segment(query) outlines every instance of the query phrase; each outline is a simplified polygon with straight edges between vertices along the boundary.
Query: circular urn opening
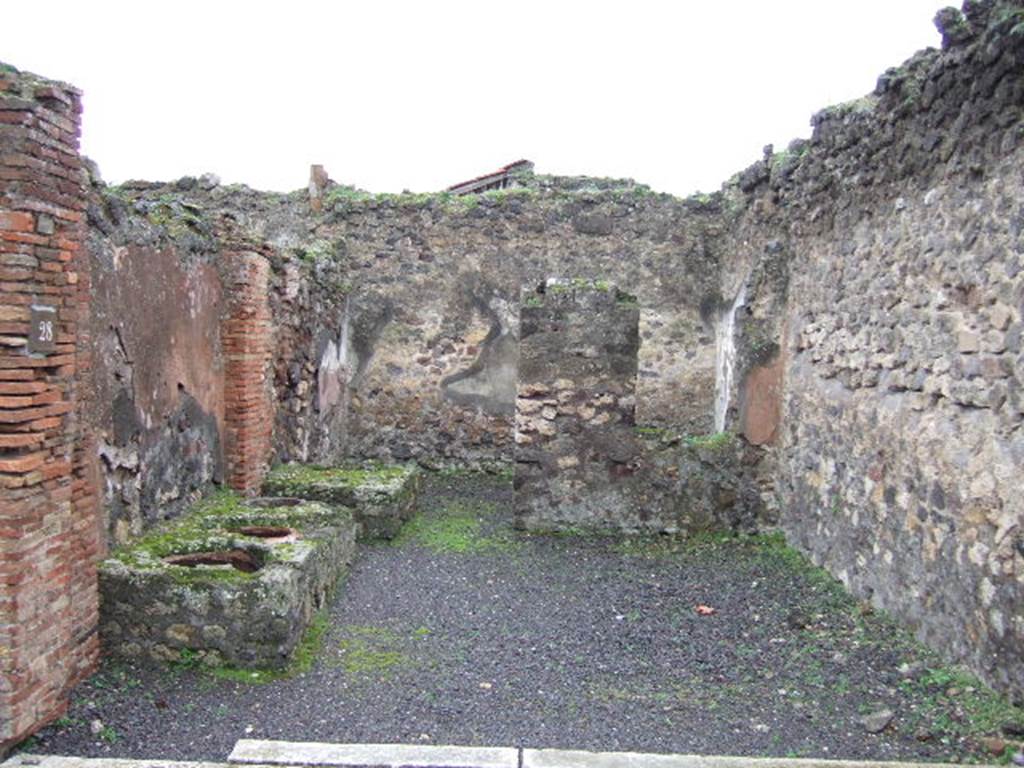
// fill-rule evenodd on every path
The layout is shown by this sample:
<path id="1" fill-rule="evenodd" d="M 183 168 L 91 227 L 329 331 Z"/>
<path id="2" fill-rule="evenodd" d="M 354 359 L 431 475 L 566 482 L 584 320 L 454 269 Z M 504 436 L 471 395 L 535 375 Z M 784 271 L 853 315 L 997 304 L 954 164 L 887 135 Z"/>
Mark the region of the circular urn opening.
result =
<path id="1" fill-rule="evenodd" d="M 245 506 L 267 509 L 298 506 L 305 502 L 303 499 L 291 497 L 262 497 L 249 500 L 245 502 Z"/>
<path id="2" fill-rule="evenodd" d="M 263 539 L 269 543 L 273 543 L 295 541 L 298 537 L 298 531 L 292 528 L 283 526 L 257 525 L 251 525 L 231 529 L 231 532 L 240 534 L 245 536 Z"/>
<path id="3" fill-rule="evenodd" d="M 246 573 L 252 573 L 258 571 L 263 565 L 249 552 L 239 549 L 234 550 L 202 552 L 168 556 L 163 559 L 166 564 L 192 568 L 199 566 L 229 566 Z"/>

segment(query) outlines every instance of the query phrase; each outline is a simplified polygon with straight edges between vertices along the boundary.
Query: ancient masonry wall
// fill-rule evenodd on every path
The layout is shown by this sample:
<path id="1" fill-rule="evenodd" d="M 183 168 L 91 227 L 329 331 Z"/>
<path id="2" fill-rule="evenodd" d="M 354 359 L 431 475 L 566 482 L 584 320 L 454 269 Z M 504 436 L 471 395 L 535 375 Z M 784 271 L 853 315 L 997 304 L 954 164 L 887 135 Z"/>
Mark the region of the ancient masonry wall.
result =
<path id="1" fill-rule="evenodd" d="M 781 520 L 790 540 L 843 580 L 852 591 L 899 616 L 931 645 L 967 663 L 993 685 L 1022 695 L 1024 685 L 1024 505 L 1020 491 L 1020 469 L 1024 464 L 1024 275 L 1024 79 L 1024 36 L 1013 32 L 1015 16 L 996 3 L 969 3 L 966 17 L 948 11 L 940 15 L 945 50 L 926 53 L 883 75 L 874 94 L 816 115 L 813 137 L 745 171 L 732 191 L 743 211 L 731 229 L 739 274 L 784 254 L 789 281 L 784 293 L 769 271 L 755 270 L 738 327 L 739 346 L 753 361 L 768 338 L 769 359 L 749 367 L 750 376 L 785 371 L 783 410 L 775 468 Z"/>
<path id="2" fill-rule="evenodd" d="M 470 200 L 437 198 L 352 199 L 326 192 L 323 213 L 315 217 L 315 237 L 345 265 L 350 299 L 345 316 L 348 405 L 344 443 L 327 447 L 337 455 L 419 460 L 431 466 L 509 464 L 513 451 L 519 297 L 522 289 L 555 277 L 612 282 L 638 298 L 640 309 L 636 421 L 695 434 L 710 432 L 714 381 L 715 340 L 712 319 L 701 307 L 717 305 L 719 211 L 703 200 L 684 201 L 654 193 L 630 181 L 537 178 L 526 188 L 487 194 Z"/>
<path id="3" fill-rule="evenodd" d="M 165 235 L 161 223 L 170 220 L 170 208 L 161 202 L 131 204 L 124 195 L 112 194 L 94 178 L 88 201 L 89 236 L 87 241 L 92 295 L 89 340 L 94 359 L 90 382 L 97 394 L 92 415 L 102 473 L 101 493 L 108 541 L 121 544 L 160 520 L 177 516 L 211 483 L 224 480 L 224 403 L 225 385 L 221 327 L 226 313 L 224 291 L 217 256 L 220 247 L 209 230 L 182 226 L 176 239 Z"/>
<path id="4" fill-rule="evenodd" d="M 345 301 L 343 263 L 306 257 L 304 249 L 269 246 L 253 222 L 272 220 L 278 201 L 290 198 L 219 186 L 214 179 L 186 179 L 170 185 L 139 182 L 111 188 L 99 181 L 94 170 L 88 206 L 90 263 L 93 275 L 90 339 L 95 361 L 91 379 L 97 393 L 93 416 L 102 469 L 102 487 L 108 541 L 121 544 L 161 520 L 176 517 L 213 483 L 225 482 L 230 463 L 234 482 L 249 492 L 258 485 L 259 470 L 269 462 L 329 457 L 329 448 L 344 442 L 344 406 L 348 391 L 345 367 L 337 365 Z M 269 203 L 266 216 L 259 206 Z"/>
<path id="5" fill-rule="evenodd" d="M 67 690 L 91 669 L 98 653 L 95 561 L 99 544 L 94 488 L 94 453 L 84 433 L 89 394 L 81 382 L 89 364 L 87 340 L 80 335 L 88 314 L 87 270 L 82 250 L 85 201 L 84 177 L 78 153 L 80 95 L 75 89 L 0 69 L 0 270 L 0 672 L 0 752 L 64 710 Z"/>
<path id="6" fill-rule="evenodd" d="M 329 187 L 319 212 L 311 212 L 306 195 L 274 195 L 186 180 L 168 184 L 133 183 L 120 188 L 97 187 L 89 215 L 99 232 L 92 240 L 97 276 L 96 307 L 100 378 L 138 423 L 139 447 L 114 445 L 104 454 L 117 469 L 110 498 L 120 505 L 115 516 L 149 523 L 141 509 L 159 506 L 174 515 L 191 489 L 170 483 L 173 451 L 156 451 L 156 445 L 168 446 L 175 433 L 159 430 L 165 412 L 182 407 L 172 382 L 179 381 L 206 417 L 217 419 L 218 333 L 199 333 L 217 296 L 203 275 L 231 249 L 212 235 L 223 217 L 269 255 L 269 298 L 274 331 L 273 378 L 276 402 L 273 442 L 275 460 L 331 461 L 346 458 L 417 460 L 426 465 L 493 466 L 512 462 L 519 294 L 522 287 L 561 275 L 616 282 L 637 295 L 641 306 L 637 420 L 699 434 L 710 431 L 714 383 L 714 317 L 702 309 L 718 303 L 716 235 L 721 212 L 706 200 L 681 201 L 627 181 L 537 178 L 535 187 L 464 200 L 442 196 L 349 197 L 343 188 Z M 115 314 L 142 293 L 153 311 L 133 306 L 129 313 L 144 325 L 154 310 L 180 340 L 174 346 L 154 329 L 150 335 L 162 354 L 142 363 L 147 346 Z M 134 271 L 133 263 L 147 263 L 171 285 L 187 283 L 177 296 L 155 295 Z M 180 357 L 182 337 L 205 358 L 197 375 L 162 362 Z M 170 309 L 184 300 L 190 315 L 175 319 Z M 146 389 L 128 380 L 141 375 L 154 379 Z M 135 364 L 125 366 L 121 338 Z M 216 449 L 204 428 L 207 450 Z M 168 392 L 155 400 L 148 392 Z"/>

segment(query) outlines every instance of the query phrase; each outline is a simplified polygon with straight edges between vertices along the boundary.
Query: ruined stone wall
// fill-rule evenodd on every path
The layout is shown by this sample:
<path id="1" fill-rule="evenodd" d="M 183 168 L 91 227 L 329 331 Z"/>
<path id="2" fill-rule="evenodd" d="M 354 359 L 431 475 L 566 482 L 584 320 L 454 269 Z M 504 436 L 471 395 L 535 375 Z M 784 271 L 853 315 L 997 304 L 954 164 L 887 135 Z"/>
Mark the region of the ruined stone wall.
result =
<path id="1" fill-rule="evenodd" d="M 715 333 L 700 308 L 716 301 L 718 211 L 701 201 L 681 201 L 626 182 L 548 180 L 541 178 L 532 187 L 465 199 L 442 196 L 357 199 L 327 192 L 323 214 L 313 219 L 315 241 L 346 266 L 349 298 L 341 320 L 342 332 L 330 352 L 319 361 L 319 371 L 332 366 L 347 371 L 347 413 L 342 442 L 321 441 L 323 455 L 415 459 L 427 464 L 484 464 L 511 460 L 520 290 L 553 276 L 612 281 L 639 298 L 641 339 L 637 409 L 638 422 L 677 426 L 682 432 L 705 433 L 711 429 Z"/>
<path id="2" fill-rule="evenodd" d="M 515 525 L 529 530 L 686 534 L 724 530 L 753 532 L 775 522 L 759 491 L 757 469 L 763 451 L 728 434 L 686 435 L 675 429 L 635 424 L 639 309 L 635 298 L 604 282 L 554 279 L 524 293 L 520 314 L 519 380 L 516 404 L 515 460 Z"/>
<path id="3" fill-rule="evenodd" d="M 320 266 L 301 248 L 284 245 L 281 253 L 252 236 L 231 217 L 234 210 L 258 211 L 261 205 L 278 205 L 289 198 L 220 186 L 215 178 L 183 179 L 169 185 L 135 181 L 113 188 L 99 182 L 95 172 L 88 210 L 90 231 L 88 251 L 93 274 L 91 344 L 95 360 L 91 378 L 98 394 L 92 414 L 101 464 L 107 538 L 111 544 L 123 543 L 161 520 L 176 517 L 213 484 L 225 482 L 248 493 L 256 491 L 270 462 L 310 457 L 308 423 L 323 424 L 322 434 L 334 432 L 330 412 L 322 417 L 314 395 L 319 347 L 338 335 L 341 320 L 338 265 L 331 263 Z"/>
<path id="4" fill-rule="evenodd" d="M 48 82 L 0 64 L 0 314 L 0 672 L 0 754 L 39 725 L 62 714 L 68 690 L 92 668 L 98 652 L 95 562 L 99 545 L 95 502 L 92 446 L 86 433 L 91 392 L 82 382 L 89 364 L 85 330 L 88 318 L 87 269 L 82 252 L 85 199 L 84 176 L 78 154 L 80 94 L 69 86 Z"/>
<path id="5" fill-rule="evenodd" d="M 863 596 L 907 621 L 930 644 L 965 662 L 1002 689 L 1024 692 L 1024 509 L 1019 491 L 1019 472 L 1024 460 L 1021 335 L 1024 295 L 1021 273 L 1024 250 L 1024 132 L 1021 121 L 1024 98 L 1024 37 L 1015 29 L 1021 14 L 1004 4 L 969 3 L 967 19 L 949 12 L 940 16 L 946 44 L 882 75 L 874 95 L 816 115 L 813 137 L 746 170 L 725 193 L 739 212 L 730 233 L 737 274 L 785 253 L 789 284 L 784 292 L 771 280 L 754 280 L 738 326 L 738 345 L 748 353 L 736 390 L 741 408 L 763 388 L 755 384 L 785 374 L 779 446 L 768 459 L 777 478 L 781 520 L 789 538 Z M 758 348 L 771 350 L 773 334 L 780 354 L 758 362 Z M 759 425 L 746 410 L 740 427 L 757 432 Z"/>
<path id="6" fill-rule="evenodd" d="M 276 195 L 229 187 L 205 187 L 194 179 L 167 185 L 136 183 L 102 193 L 107 207 L 123 208 L 124 216 L 97 245 L 101 253 L 110 239 L 154 238 L 172 253 L 163 261 L 191 275 L 206 262 L 220 263 L 226 250 L 218 238 L 222 222 L 270 253 L 269 298 L 273 336 L 273 384 L 277 407 L 273 437 L 273 460 L 333 461 L 344 457 L 414 459 L 428 465 L 488 465 L 511 461 L 519 290 L 550 277 L 569 276 L 618 282 L 639 296 L 641 339 L 637 401 L 638 421 L 702 435 L 711 429 L 715 347 L 713 307 L 719 302 L 717 241 L 722 213 L 706 198 L 682 201 L 627 182 L 540 178 L 528 188 L 462 198 L 440 195 L 371 196 L 334 186 L 320 200 L 322 211 L 312 211 L 306 194 Z M 187 323 L 195 329 L 208 325 L 208 319 L 193 314 Z M 219 337 L 215 332 L 199 343 L 217 348 Z M 216 233 L 210 241 L 190 242 L 203 231 Z M 204 410 L 219 413 L 214 404 L 202 399 Z"/>
<path id="7" fill-rule="evenodd" d="M 515 465 L 515 524 L 526 529 L 595 528 L 617 527 L 632 499 L 621 491 L 628 485 L 621 480 L 635 474 L 638 456 L 635 422 L 639 309 L 634 298 L 607 284 L 576 280 L 550 280 L 530 291 L 524 289 L 520 315 L 519 378 L 516 402 Z"/>

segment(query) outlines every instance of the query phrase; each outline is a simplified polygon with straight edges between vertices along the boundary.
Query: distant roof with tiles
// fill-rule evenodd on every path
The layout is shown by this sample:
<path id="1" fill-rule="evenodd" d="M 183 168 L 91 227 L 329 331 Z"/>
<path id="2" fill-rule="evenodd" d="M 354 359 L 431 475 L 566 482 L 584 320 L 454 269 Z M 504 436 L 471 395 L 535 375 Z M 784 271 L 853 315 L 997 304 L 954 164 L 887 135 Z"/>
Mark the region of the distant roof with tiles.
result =
<path id="1" fill-rule="evenodd" d="M 490 173 L 448 187 L 447 191 L 458 195 L 476 193 L 493 189 L 500 189 L 509 186 L 510 179 L 515 175 L 533 172 L 534 164 L 528 160 L 519 160 Z"/>

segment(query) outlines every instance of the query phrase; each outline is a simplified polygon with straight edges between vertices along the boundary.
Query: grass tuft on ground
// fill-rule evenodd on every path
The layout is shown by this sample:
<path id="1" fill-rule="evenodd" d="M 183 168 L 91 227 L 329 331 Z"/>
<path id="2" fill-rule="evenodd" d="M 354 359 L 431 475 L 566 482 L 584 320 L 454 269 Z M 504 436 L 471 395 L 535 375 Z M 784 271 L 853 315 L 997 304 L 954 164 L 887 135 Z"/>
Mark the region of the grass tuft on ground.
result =
<path id="1" fill-rule="evenodd" d="M 339 644 L 341 655 L 341 665 L 349 674 L 366 675 L 381 677 L 386 676 L 397 667 L 408 664 L 408 658 L 399 648 L 399 638 L 392 632 L 384 628 L 369 626 L 351 626 L 346 629 L 347 636 Z"/>
<path id="2" fill-rule="evenodd" d="M 401 634 L 389 628 L 369 625 L 348 625 L 342 628 L 344 636 L 338 645 L 338 663 L 348 675 L 380 680 L 387 678 L 399 669 L 415 665 L 413 651 L 416 644 L 430 636 L 430 630 L 426 627 L 420 627 L 407 634 Z"/>
<path id="3" fill-rule="evenodd" d="M 454 553 L 459 554 L 510 551 L 518 545 L 513 536 L 506 533 L 498 534 L 486 534 L 483 525 L 486 518 L 494 515 L 494 505 L 486 502 L 477 502 L 472 505 L 463 502 L 453 501 L 437 511 L 420 512 L 404 526 L 392 544 L 399 547 L 412 544 L 441 553 Z"/>
<path id="4" fill-rule="evenodd" d="M 1024 707 L 1016 706 L 1006 698 L 995 693 L 962 667 L 950 666 L 937 666 L 926 670 L 919 676 L 905 680 L 899 685 L 906 692 L 916 696 L 920 702 L 914 717 L 908 723 L 909 728 L 917 730 L 928 728 L 938 739 L 950 742 L 962 737 L 975 738 L 984 735 L 997 735 L 1009 728 L 1017 732 L 1024 730 Z M 1002 755 L 1002 762 L 1007 762 L 1010 755 Z"/>
<path id="5" fill-rule="evenodd" d="M 330 625 L 326 611 L 321 611 L 316 614 L 296 648 L 288 665 L 280 669 L 241 668 L 228 665 L 211 666 L 204 664 L 197 654 L 187 649 L 183 649 L 179 660 L 172 665 L 179 669 L 195 669 L 221 680 L 239 683 L 262 685 L 294 677 L 309 671 L 321 653 L 325 637 Z"/>

